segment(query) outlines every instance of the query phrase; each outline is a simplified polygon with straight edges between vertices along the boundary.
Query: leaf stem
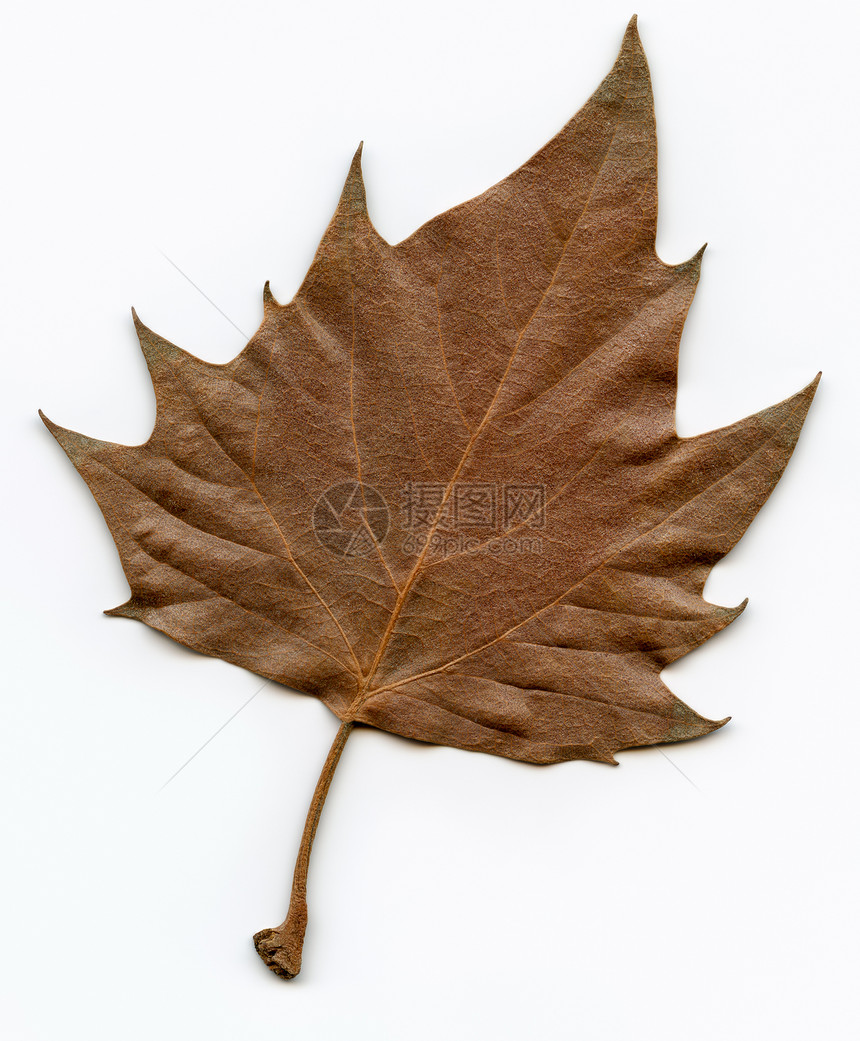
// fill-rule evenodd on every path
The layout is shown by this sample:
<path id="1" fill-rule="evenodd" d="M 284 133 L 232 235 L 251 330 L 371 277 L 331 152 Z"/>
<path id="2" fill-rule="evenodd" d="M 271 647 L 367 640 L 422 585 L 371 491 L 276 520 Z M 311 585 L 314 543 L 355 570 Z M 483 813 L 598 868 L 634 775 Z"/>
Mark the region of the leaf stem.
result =
<path id="1" fill-rule="evenodd" d="M 303 942 L 307 923 L 307 901 L 306 897 L 307 877 L 310 855 L 320 816 L 334 773 L 347 739 L 355 724 L 350 720 L 341 725 L 326 758 L 310 804 L 295 865 L 288 913 L 283 923 L 275 929 L 264 929 L 254 935 L 254 944 L 259 955 L 274 973 L 286 979 L 292 979 L 300 972 Z"/>

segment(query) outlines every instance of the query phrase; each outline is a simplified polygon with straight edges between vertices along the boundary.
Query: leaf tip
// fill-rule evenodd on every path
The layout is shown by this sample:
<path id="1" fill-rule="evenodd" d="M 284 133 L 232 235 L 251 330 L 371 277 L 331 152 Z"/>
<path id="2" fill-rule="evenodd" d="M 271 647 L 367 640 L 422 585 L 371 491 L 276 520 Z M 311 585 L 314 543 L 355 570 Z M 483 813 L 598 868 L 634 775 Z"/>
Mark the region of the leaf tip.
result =
<path id="1" fill-rule="evenodd" d="M 134 307 L 131 307 L 131 314 L 134 325 L 139 340 L 143 346 L 144 337 L 149 337 L 153 335 L 151 331 L 140 318 Z"/>
<path id="2" fill-rule="evenodd" d="M 789 400 L 797 403 L 803 407 L 803 420 L 811 405 L 812 401 L 815 395 L 823 373 L 819 371 L 812 381 Z"/>
<path id="3" fill-rule="evenodd" d="M 680 276 L 687 275 L 691 277 L 697 282 L 700 276 L 703 256 L 708 244 L 706 243 L 701 246 L 699 250 L 688 259 L 677 264 L 670 264 L 665 266 L 675 272 Z"/>
<path id="4" fill-rule="evenodd" d="M 63 428 L 54 423 L 41 409 L 38 409 L 38 414 L 43 423 L 52 434 L 56 438 L 59 440 L 59 436 Z"/>
<path id="5" fill-rule="evenodd" d="M 142 343 L 145 336 L 151 335 L 151 331 L 140 318 L 134 307 L 131 307 L 131 314 L 136 332 L 140 341 Z"/>
<path id="6" fill-rule="evenodd" d="M 357 181 L 363 183 L 362 160 L 364 142 L 360 141 L 358 146 L 352 158 L 347 179 L 347 183 Z"/>
<path id="7" fill-rule="evenodd" d="M 263 299 L 264 313 L 268 314 L 269 312 L 279 308 L 281 306 L 274 296 L 271 290 L 269 281 L 267 280 L 264 285 L 263 290 Z"/>
<path id="8" fill-rule="evenodd" d="M 627 25 L 624 36 L 624 43 L 631 43 L 634 47 L 638 46 L 642 50 L 641 40 L 638 29 L 638 14 L 634 13 L 630 19 Z"/>
<path id="9" fill-rule="evenodd" d="M 697 277 L 700 273 L 703 257 L 708 244 L 706 241 L 700 248 L 683 266 L 691 269 L 695 272 Z"/>
<path id="10" fill-rule="evenodd" d="M 156 373 L 163 362 L 165 352 L 172 353 L 174 357 L 184 355 L 179 349 L 156 333 L 142 321 L 133 307 L 131 311 L 140 348 L 155 383 Z"/>
<path id="11" fill-rule="evenodd" d="M 363 140 L 358 146 L 352 159 L 344 187 L 342 199 L 349 201 L 358 210 L 366 213 L 366 199 L 362 168 Z"/>
<path id="12" fill-rule="evenodd" d="M 703 724 L 701 732 L 697 735 L 691 736 L 705 736 L 720 729 L 731 721 L 731 715 L 719 720 L 711 720 L 701 716 Z"/>

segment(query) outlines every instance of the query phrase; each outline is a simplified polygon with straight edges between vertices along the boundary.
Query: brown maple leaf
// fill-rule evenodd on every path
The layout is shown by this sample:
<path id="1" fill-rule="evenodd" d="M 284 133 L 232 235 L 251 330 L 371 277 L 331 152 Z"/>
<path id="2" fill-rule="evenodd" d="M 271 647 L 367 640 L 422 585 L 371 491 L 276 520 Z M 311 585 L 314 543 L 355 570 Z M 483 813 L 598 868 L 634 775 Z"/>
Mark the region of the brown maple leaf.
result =
<path id="1" fill-rule="evenodd" d="M 662 668 L 721 630 L 743 610 L 708 604 L 701 595 L 709 570 L 736 543 L 777 482 L 792 451 L 816 386 L 727 428 L 690 438 L 677 437 L 674 422 L 678 342 L 699 276 L 702 251 L 685 263 L 667 266 L 654 252 L 657 213 L 655 129 L 650 81 L 634 18 L 613 69 L 581 111 L 533 159 L 484 194 L 433 219 L 397 246 L 382 240 L 368 217 L 358 153 L 307 278 L 290 304 L 279 305 L 265 286 L 263 324 L 234 361 L 216 366 L 188 354 L 135 321 L 157 395 L 157 419 L 149 441 L 133 448 L 94 440 L 46 422 L 94 493 L 113 535 L 133 594 L 111 614 L 139 619 L 195 650 L 214 655 L 321 699 L 342 722 L 315 793 L 300 848 L 287 920 L 255 936 L 258 952 L 276 973 L 297 974 L 306 922 L 306 872 L 319 813 L 344 742 L 357 722 L 416 739 L 543 764 L 579 758 L 612 763 L 618 749 L 697 737 L 720 727 L 680 702 L 659 679 Z"/>

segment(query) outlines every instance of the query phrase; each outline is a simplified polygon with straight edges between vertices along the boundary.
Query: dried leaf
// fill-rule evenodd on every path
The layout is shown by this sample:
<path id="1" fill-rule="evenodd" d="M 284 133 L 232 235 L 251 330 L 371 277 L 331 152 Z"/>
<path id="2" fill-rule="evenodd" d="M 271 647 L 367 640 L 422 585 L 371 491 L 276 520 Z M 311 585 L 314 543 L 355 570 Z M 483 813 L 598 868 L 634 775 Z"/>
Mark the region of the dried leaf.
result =
<path id="1" fill-rule="evenodd" d="M 698 282 L 702 251 L 682 265 L 665 265 L 656 254 L 656 142 L 650 81 L 634 18 L 613 69 L 581 111 L 533 159 L 484 194 L 433 219 L 398 246 L 382 240 L 368 217 L 358 152 L 312 267 L 293 301 L 282 307 L 265 287 L 263 323 L 236 360 L 222 366 L 200 361 L 135 321 L 157 395 L 157 419 L 150 440 L 135 448 L 97 441 L 46 422 L 95 494 L 118 547 L 133 595 L 111 614 L 139 619 L 195 650 L 224 659 L 321 699 L 342 722 L 316 791 L 297 862 L 290 913 L 282 926 L 255 937 L 261 956 L 281 976 L 297 974 L 306 919 L 305 877 L 316 821 L 343 744 L 356 722 L 426 741 L 543 764 L 580 758 L 612 763 L 618 749 L 698 737 L 724 724 L 698 716 L 661 683 L 660 669 L 727 626 L 743 609 L 714 606 L 701 597 L 708 571 L 736 543 L 776 484 L 795 444 L 816 383 L 787 400 L 726 428 L 688 439 L 676 436 L 674 417 L 679 337 Z"/>

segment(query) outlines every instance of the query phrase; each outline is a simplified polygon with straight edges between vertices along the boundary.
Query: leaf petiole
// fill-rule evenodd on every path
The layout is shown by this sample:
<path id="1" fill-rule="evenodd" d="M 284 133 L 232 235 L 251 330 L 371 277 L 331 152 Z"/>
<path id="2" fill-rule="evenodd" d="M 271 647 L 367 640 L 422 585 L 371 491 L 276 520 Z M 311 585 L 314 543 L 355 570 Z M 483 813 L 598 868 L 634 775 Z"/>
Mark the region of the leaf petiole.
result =
<path id="1" fill-rule="evenodd" d="M 326 758 L 310 804 L 295 865 L 288 913 L 282 924 L 273 929 L 265 929 L 256 933 L 253 938 L 256 950 L 268 967 L 277 975 L 290 980 L 300 972 L 303 942 L 307 924 L 307 877 L 310 855 L 320 816 L 334 773 L 347 739 L 355 724 L 351 720 L 341 725 Z"/>

